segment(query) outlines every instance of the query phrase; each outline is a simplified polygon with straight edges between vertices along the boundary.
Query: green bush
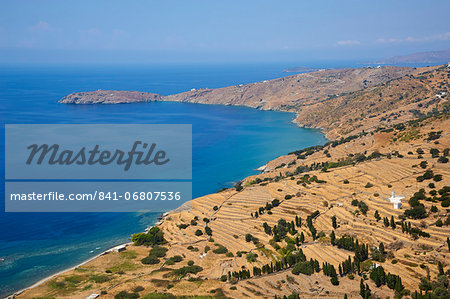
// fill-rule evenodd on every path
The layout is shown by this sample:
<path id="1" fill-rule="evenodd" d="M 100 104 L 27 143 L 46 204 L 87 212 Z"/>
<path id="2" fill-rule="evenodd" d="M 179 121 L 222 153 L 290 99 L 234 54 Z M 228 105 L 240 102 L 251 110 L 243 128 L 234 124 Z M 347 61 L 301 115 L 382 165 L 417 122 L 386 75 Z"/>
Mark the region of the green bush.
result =
<path id="1" fill-rule="evenodd" d="M 191 266 L 187 266 L 177 269 L 176 269 L 172 272 L 177 275 L 185 275 L 189 273 L 195 274 L 203 270 L 203 268 L 197 265 L 193 265 Z"/>
<path id="2" fill-rule="evenodd" d="M 140 292 L 144 290 L 144 287 L 140 286 L 136 286 L 133 290 L 133 292 L 138 293 L 136 292 Z"/>
<path id="3" fill-rule="evenodd" d="M 151 265 L 160 263 L 160 260 L 157 258 L 153 256 L 148 256 L 144 258 L 140 261 L 144 264 L 151 264 Z"/>
<path id="4" fill-rule="evenodd" d="M 141 233 L 135 234 L 132 236 L 132 240 L 134 243 L 134 245 L 138 246 L 142 245 L 151 246 L 159 244 L 163 244 L 167 241 L 165 241 L 163 232 L 157 227 L 155 226 L 150 229 L 147 233 Z"/>
<path id="5" fill-rule="evenodd" d="M 217 248 L 213 250 L 213 253 L 218 254 L 226 254 L 228 251 L 228 249 L 222 245 L 218 244 L 216 244 Z"/>
<path id="6" fill-rule="evenodd" d="M 130 299 L 139 298 L 139 294 L 135 293 L 129 293 L 126 291 L 122 291 L 116 295 L 115 296 L 114 298 L 117 299 Z"/>
<path id="7" fill-rule="evenodd" d="M 308 261 L 304 261 L 306 262 L 300 262 L 296 264 L 292 270 L 292 273 L 296 275 L 300 274 L 311 275 L 314 273 L 314 269 L 313 264 Z"/>
<path id="8" fill-rule="evenodd" d="M 159 257 L 163 257 L 167 254 L 165 253 L 169 250 L 167 248 L 159 246 L 154 246 L 151 250 L 150 249 L 149 256 Z"/>
<path id="9" fill-rule="evenodd" d="M 176 263 L 180 262 L 184 259 L 179 255 L 175 255 L 175 256 L 169 258 L 166 263 L 168 265 L 172 265 Z"/>
<path id="10" fill-rule="evenodd" d="M 250 253 L 246 255 L 246 258 L 248 262 L 252 263 L 257 261 L 257 258 L 259 256 L 255 253 Z"/>

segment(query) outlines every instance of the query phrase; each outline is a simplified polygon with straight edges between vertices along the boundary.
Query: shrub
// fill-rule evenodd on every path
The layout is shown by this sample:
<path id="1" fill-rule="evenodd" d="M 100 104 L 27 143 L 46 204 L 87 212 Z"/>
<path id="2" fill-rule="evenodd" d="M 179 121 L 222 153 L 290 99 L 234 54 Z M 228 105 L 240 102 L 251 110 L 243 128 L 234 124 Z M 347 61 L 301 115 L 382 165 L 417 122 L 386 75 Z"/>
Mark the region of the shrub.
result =
<path id="1" fill-rule="evenodd" d="M 159 257 L 163 257 L 167 254 L 165 253 L 169 250 L 167 248 L 159 246 L 154 246 L 151 250 L 150 249 L 149 256 Z"/>
<path id="2" fill-rule="evenodd" d="M 139 298 L 139 294 L 135 293 L 129 293 L 126 291 L 122 291 L 113 297 L 116 299 L 130 299 Z"/>
<path id="3" fill-rule="evenodd" d="M 442 175 L 438 174 L 437 174 L 433 176 L 433 180 L 436 182 L 442 181 Z"/>
<path id="4" fill-rule="evenodd" d="M 160 260 L 157 258 L 153 256 L 148 256 L 144 258 L 140 261 L 144 264 L 151 264 L 151 265 L 160 263 Z"/>
<path id="5" fill-rule="evenodd" d="M 442 156 L 438 158 L 437 162 L 440 163 L 448 163 L 449 159 L 446 157 Z"/>
<path id="6" fill-rule="evenodd" d="M 365 188 L 370 188 L 374 186 L 372 183 L 368 182 L 365 186 Z"/>
<path id="7" fill-rule="evenodd" d="M 213 250 L 213 253 L 220 254 L 224 254 L 228 252 L 228 249 L 222 245 L 218 244 L 216 244 L 217 248 Z"/>
<path id="8" fill-rule="evenodd" d="M 431 170 L 427 170 L 423 175 L 423 177 L 425 180 L 432 179 L 433 177 L 433 171 Z"/>
<path id="9" fill-rule="evenodd" d="M 151 246 L 165 243 L 164 235 L 162 231 L 157 227 L 155 226 L 150 229 L 147 233 L 143 233 L 133 234 L 132 239 L 132 240 L 136 246 L 144 245 L 147 246 Z"/>
<path id="10" fill-rule="evenodd" d="M 214 206 L 213 209 L 215 211 L 219 210 L 218 209 L 218 206 Z"/>
<path id="11" fill-rule="evenodd" d="M 349 180 L 347 179 L 346 179 L 342 182 L 345 184 L 349 184 Z"/>
<path id="12" fill-rule="evenodd" d="M 172 272 L 176 275 L 185 275 L 189 273 L 195 274 L 203 270 L 203 268 L 197 265 L 193 265 L 191 266 L 187 266 L 177 269 L 176 269 Z"/>
<path id="13" fill-rule="evenodd" d="M 205 229 L 205 233 L 209 236 L 213 235 L 212 234 L 212 231 L 210 227 L 206 226 Z"/>
<path id="14" fill-rule="evenodd" d="M 332 276 L 330 280 L 333 285 L 339 285 L 339 281 L 337 276 Z"/>
<path id="15" fill-rule="evenodd" d="M 283 198 L 286 200 L 288 200 L 292 198 L 292 195 L 287 195 Z"/>
<path id="16" fill-rule="evenodd" d="M 188 224 L 181 224 L 177 226 L 181 229 L 184 229 L 188 227 L 190 225 Z"/>
<path id="17" fill-rule="evenodd" d="M 246 234 L 245 237 L 246 242 L 251 242 L 253 240 L 253 236 L 250 234 Z"/>
<path id="18" fill-rule="evenodd" d="M 434 148 L 433 148 L 431 149 L 430 150 L 430 154 L 431 154 L 433 158 L 437 158 L 439 155 L 439 150 Z"/>
<path id="19" fill-rule="evenodd" d="M 252 263 L 257 261 L 257 259 L 258 255 L 255 253 L 250 253 L 246 255 L 246 257 L 247 261 Z"/>
<path id="20" fill-rule="evenodd" d="M 203 235 L 202 231 L 199 229 L 198 228 L 195 232 L 196 237 L 197 236 L 199 236 Z"/>
<path id="21" fill-rule="evenodd" d="M 306 262 L 300 262 L 296 264 L 292 270 L 292 273 L 296 275 L 300 274 L 311 275 L 314 273 L 314 269 L 313 264 L 308 261 L 304 261 Z"/>
<path id="22" fill-rule="evenodd" d="M 190 260 L 187 262 L 188 266 L 193 266 L 194 265 L 194 261 Z"/>
<path id="23" fill-rule="evenodd" d="M 140 292 L 144 290 L 144 287 L 140 286 L 136 286 L 133 290 L 133 292 Z"/>
<path id="24" fill-rule="evenodd" d="M 177 263 L 182 261 L 183 260 L 182 256 L 178 255 L 176 255 L 174 256 L 169 258 L 169 262 L 170 261 L 174 263 Z"/>
<path id="25" fill-rule="evenodd" d="M 366 215 L 369 208 L 368 207 L 366 203 L 362 201 L 361 200 L 358 204 L 358 207 L 362 214 Z"/>

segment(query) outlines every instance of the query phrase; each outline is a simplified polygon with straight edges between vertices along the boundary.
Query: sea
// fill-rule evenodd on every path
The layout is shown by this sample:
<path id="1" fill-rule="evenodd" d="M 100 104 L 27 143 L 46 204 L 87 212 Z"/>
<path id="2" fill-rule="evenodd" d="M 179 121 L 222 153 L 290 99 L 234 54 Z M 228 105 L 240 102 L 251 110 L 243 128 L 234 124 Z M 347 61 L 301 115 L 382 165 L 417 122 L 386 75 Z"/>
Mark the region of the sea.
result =
<path id="1" fill-rule="evenodd" d="M 197 197 L 215 192 L 224 187 L 232 187 L 234 183 L 246 177 L 257 173 L 256 169 L 277 156 L 302 148 L 327 142 L 324 136 L 319 130 L 299 128 L 292 122 L 295 115 L 291 113 L 255 110 L 250 108 L 182 103 L 162 102 L 109 105 L 68 105 L 56 103 L 64 96 L 74 91 L 111 90 L 132 90 L 152 92 L 167 95 L 200 88 L 216 88 L 277 78 L 294 74 L 282 72 L 293 64 L 262 64 L 244 65 L 223 64 L 219 65 L 57 65 L 20 65 L 0 67 L 0 147 L 1 179 L 0 196 L 4 199 L 4 124 L 192 124 L 193 134 L 193 196 Z M 153 213 L 6 213 L 2 204 L 0 210 L 0 298 L 29 286 L 48 276 L 78 264 L 113 246 L 129 241 L 133 233 L 141 232 L 156 222 L 159 214 Z"/>

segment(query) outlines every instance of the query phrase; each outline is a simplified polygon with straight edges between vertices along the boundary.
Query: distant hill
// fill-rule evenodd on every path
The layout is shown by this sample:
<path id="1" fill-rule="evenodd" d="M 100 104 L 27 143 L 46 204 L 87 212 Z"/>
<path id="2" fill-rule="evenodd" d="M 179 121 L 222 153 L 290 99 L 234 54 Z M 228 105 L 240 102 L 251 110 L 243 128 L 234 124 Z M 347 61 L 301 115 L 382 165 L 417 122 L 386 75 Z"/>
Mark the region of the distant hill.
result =
<path id="1" fill-rule="evenodd" d="M 285 72 L 289 73 L 292 72 L 301 73 L 308 72 L 312 72 L 320 70 L 321 69 L 315 68 L 314 68 L 299 66 L 301 67 L 294 67 L 288 68 L 282 71 Z"/>
<path id="2" fill-rule="evenodd" d="M 450 61 L 450 48 L 445 50 L 437 51 L 421 52 L 400 56 L 396 56 L 379 60 L 371 63 L 376 64 L 409 64 L 420 63 L 441 64 L 446 63 Z"/>

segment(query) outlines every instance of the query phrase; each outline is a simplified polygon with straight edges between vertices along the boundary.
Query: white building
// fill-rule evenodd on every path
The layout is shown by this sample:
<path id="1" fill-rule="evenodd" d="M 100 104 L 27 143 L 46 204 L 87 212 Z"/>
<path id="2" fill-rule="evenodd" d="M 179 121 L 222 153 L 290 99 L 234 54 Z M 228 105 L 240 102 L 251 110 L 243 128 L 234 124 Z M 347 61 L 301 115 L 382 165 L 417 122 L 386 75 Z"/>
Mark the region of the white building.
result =
<path id="1" fill-rule="evenodd" d="M 400 209 L 401 207 L 401 200 L 405 198 L 404 196 L 396 196 L 393 190 L 392 192 L 392 196 L 389 198 L 388 198 L 391 203 L 393 203 L 394 210 L 395 209 Z"/>

